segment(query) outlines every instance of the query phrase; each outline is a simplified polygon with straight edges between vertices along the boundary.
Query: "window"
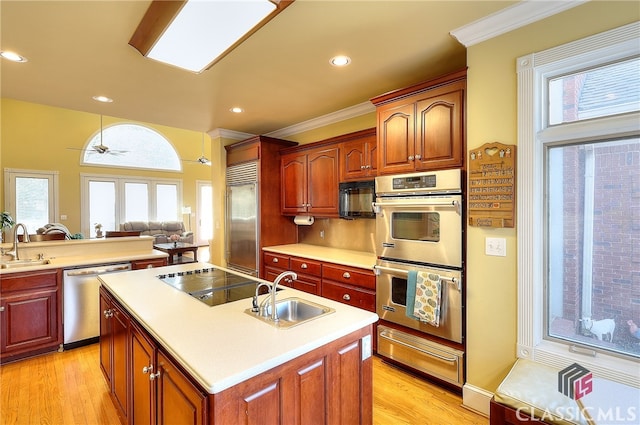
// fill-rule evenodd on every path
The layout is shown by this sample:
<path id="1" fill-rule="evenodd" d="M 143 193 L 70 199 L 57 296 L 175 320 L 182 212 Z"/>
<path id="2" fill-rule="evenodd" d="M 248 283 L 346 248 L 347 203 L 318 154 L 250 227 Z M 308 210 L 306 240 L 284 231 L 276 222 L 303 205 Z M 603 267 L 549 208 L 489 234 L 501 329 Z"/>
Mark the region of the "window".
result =
<path id="1" fill-rule="evenodd" d="M 37 229 L 49 223 L 57 222 L 58 210 L 58 172 L 53 171 L 5 169 L 5 208 L 12 216 L 16 222 L 25 224 L 29 233 L 35 234 Z"/>
<path id="2" fill-rule="evenodd" d="M 85 146 L 82 162 L 83 165 L 111 166 L 144 169 L 151 169 L 165 171 L 181 171 L 181 163 L 180 159 L 171 143 L 163 136 L 151 128 L 136 124 L 128 123 L 120 123 L 102 128 L 92 136 Z M 108 151 L 96 150 L 96 146 L 108 146 Z"/>
<path id="3" fill-rule="evenodd" d="M 631 334 L 628 320 L 640 324 L 640 230 L 638 226 L 640 210 L 640 100 L 638 22 L 624 27 L 518 59 L 518 164 L 518 355 L 558 367 L 577 361 L 600 376 L 635 386 L 639 385 L 638 364 L 640 341 Z M 611 338 L 605 325 L 616 324 Z M 593 327 L 594 320 L 608 320 Z"/>
<path id="4" fill-rule="evenodd" d="M 179 207 L 182 197 L 182 182 L 178 180 L 164 179 L 143 179 L 135 177 L 113 176 L 81 174 L 82 184 L 81 200 L 83 213 L 82 218 L 82 231 L 86 237 L 94 236 L 94 227 L 96 223 L 102 224 L 104 230 L 119 230 L 119 224 L 128 221 L 166 221 L 179 220 L 181 213 Z"/>

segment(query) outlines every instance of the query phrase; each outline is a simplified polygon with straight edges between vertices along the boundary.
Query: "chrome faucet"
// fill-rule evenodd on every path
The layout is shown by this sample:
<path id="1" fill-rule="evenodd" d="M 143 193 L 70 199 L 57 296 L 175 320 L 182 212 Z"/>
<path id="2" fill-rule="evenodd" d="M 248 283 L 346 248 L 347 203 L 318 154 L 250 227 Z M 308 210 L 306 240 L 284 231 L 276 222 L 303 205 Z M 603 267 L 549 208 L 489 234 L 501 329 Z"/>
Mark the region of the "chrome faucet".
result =
<path id="1" fill-rule="evenodd" d="M 277 286 L 281 280 L 287 277 L 291 277 L 293 280 L 297 279 L 297 273 L 290 271 L 285 271 L 280 274 L 276 277 L 271 285 L 269 297 L 266 297 L 261 303 L 259 308 L 257 308 L 257 298 L 258 292 L 260 287 L 264 285 L 269 287 L 269 284 L 264 282 L 259 284 L 256 289 L 256 294 L 254 297 L 253 307 L 252 311 L 257 312 L 262 316 L 267 316 L 266 304 L 269 303 L 271 306 L 271 321 L 278 322 L 279 320 L 276 309 L 276 298 Z"/>
<path id="2" fill-rule="evenodd" d="M 11 255 L 15 260 L 19 260 L 18 245 L 18 228 L 22 226 L 23 232 L 23 242 L 26 243 L 30 242 L 26 226 L 22 223 L 17 223 L 14 227 L 14 231 L 13 238 L 14 236 L 13 245 L 13 249 L 5 253 L 5 255 Z"/>
<path id="3" fill-rule="evenodd" d="M 297 278 L 297 273 L 290 271 L 286 271 L 279 274 L 275 279 L 271 287 L 270 301 L 271 305 L 271 321 L 278 322 L 279 320 L 276 309 L 276 298 L 277 286 L 280 282 L 280 281 L 286 277 L 290 277 L 294 280 L 298 279 Z"/>

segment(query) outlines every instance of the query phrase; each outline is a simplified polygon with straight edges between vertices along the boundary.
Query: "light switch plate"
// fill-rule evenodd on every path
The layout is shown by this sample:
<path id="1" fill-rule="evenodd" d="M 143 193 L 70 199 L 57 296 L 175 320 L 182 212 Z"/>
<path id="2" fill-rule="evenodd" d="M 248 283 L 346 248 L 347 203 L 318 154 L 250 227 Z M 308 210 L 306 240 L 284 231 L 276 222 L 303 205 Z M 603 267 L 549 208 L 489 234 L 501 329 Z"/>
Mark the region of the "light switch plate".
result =
<path id="1" fill-rule="evenodd" d="M 485 254 L 491 256 L 506 256 L 506 238 L 485 238 Z"/>

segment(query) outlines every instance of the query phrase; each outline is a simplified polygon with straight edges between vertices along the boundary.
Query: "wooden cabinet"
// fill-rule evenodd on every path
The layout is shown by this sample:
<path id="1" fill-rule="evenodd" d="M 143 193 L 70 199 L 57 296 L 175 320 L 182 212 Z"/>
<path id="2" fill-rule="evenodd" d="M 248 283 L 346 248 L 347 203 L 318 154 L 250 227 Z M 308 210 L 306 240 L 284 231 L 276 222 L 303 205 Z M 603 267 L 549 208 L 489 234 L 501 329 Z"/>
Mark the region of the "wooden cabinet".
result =
<path id="1" fill-rule="evenodd" d="M 100 364 L 110 389 L 111 397 L 124 424 L 146 425 L 165 424 L 205 424 L 207 416 L 207 398 L 174 363 L 171 359 L 160 350 L 155 342 L 143 328 L 135 322 L 111 296 L 108 291 L 100 287 L 101 313 Z"/>
<path id="2" fill-rule="evenodd" d="M 375 280 L 375 276 L 372 271 L 333 264 L 324 264 L 323 268 L 322 291 L 321 296 L 370 311 L 375 312 L 376 307 Z"/>
<path id="3" fill-rule="evenodd" d="M 376 307 L 375 290 L 375 276 L 371 270 L 352 267 L 265 251 L 263 255 L 265 267 L 265 280 L 273 281 L 281 273 L 288 270 L 295 271 L 299 278 L 295 280 L 283 279 L 282 284 L 299 290 L 318 295 L 346 304 L 374 312 Z"/>
<path id="4" fill-rule="evenodd" d="M 283 423 L 300 424 L 372 424 L 372 389 L 371 384 L 372 366 L 370 354 L 370 327 L 348 335 L 336 341 L 212 396 L 215 408 L 213 424 L 279 424 Z"/>
<path id="5" fill-rule="evenodd" d="M 464 167 L 465 137 L 465 113 L 466 69 L 453 74 L 383 95 L 371 100 L 377 107 L 378 174 L 394 174 L 418 171 L 460 167 Z"/>
<path id="6" fill-rule="evenodd" d="M 281 191 L 281 211 L 283 215 L 291 215 L 306 214 L 323 217 L 338 217 L 338 190 L 339 184 L 338 161 L 338 146 L 334 144 L 329 146 L 323 146 L 306 150 L 284 153 L 281 158 L 281 174 L 282 178 Z"/>
<path id="7" fill-rule="evenodd" d="M 3 275 L 0 279 L 0 358 L 3 362 L 58 349 L 62 342 L 62 286 L 61 269 L 11 273 Z"/>
<path id="8" fill-rule="evenodd" d="M 113 299 L 109 293 L 101 287 L 100 292 L 100 310 L 101 314 L 100 325 L 100 366 L 109 386 L 112 399 L 119 415 L 122 419 L 123 423 L 127 423 L 129 415 L 129 380 L 128 374 L 129 352 L 129 336 L 130 318 L 124 311 Z"/>
<path id="9" fill-rule="evenodd" d="M 162 267 L 167 265 L 167 258 L 153 258 L 151 259 L 135 260 L 131 262 L 132 269 L 134 270 L 151 268 Z"/>
<path id="10" fill-rule="evenodd" d="M 340 181 L 355 181 L 374 178 L 377 174 L 377 149 L 376 128 L 369 129 L 350 134 L 348 138 L 340 144 Z"/>

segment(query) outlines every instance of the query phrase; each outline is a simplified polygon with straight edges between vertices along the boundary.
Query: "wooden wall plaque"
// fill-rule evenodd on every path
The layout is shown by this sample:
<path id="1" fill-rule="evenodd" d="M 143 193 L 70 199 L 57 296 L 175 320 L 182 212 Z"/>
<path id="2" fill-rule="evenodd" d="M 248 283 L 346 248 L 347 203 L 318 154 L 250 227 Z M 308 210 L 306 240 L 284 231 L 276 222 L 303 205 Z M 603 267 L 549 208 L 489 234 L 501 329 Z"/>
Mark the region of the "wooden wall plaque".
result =
<path id="1" fill-rule="evenodd" d="M 486 144 L 471 151 L 469 155 L 468 214 L 470 226 L 502 228 L 507 227 L 514 227 L 516 206 L 516 146 L 503 144 L 495 142 Z"/>

